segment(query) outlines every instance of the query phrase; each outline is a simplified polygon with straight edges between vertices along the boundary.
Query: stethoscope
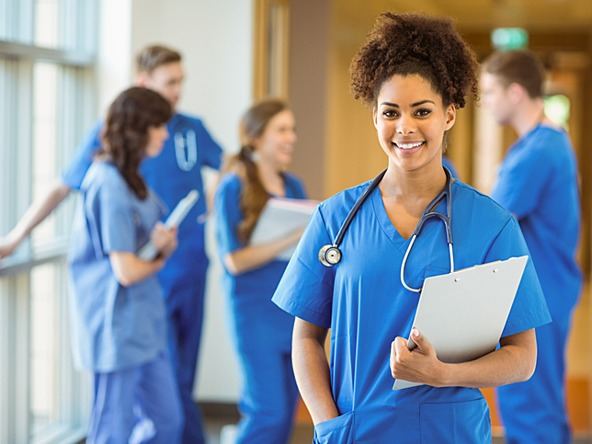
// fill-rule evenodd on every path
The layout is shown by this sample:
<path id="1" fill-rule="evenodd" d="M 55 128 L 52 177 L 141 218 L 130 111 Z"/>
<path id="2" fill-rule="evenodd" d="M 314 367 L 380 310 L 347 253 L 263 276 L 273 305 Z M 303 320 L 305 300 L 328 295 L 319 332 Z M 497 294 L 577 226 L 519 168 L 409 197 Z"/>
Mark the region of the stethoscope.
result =
<path id="1" fill-rule="evenodd" d="M 189 171 L 194 167 L 197 162 L 197 147 L 196 134 L 193 129 L 188 129 L 184 136 L 182 131 L 175 131 L 173 138 L 177 163 L 179 167 L 182 171 Z"/>
<path id="2" fill-rule="evenodd" d="M 422 288 L 413 288 L 407 285 L 405 278 L 405 269 L 408 257 L 415 242 L 425 222 L 430 219 L 435 217 L 440 219 L 444 223 L 449 251 L 450 265 L 450 272 L 454 272 L 453 240 L 451 227 L 452 207 L 451 175 L 447 168 L 443 166 L 446 176 L 446 182 L 443 189 L 428 205 L 422 214 L 418 223 L 413 233 L 408 247 L 403 258 L 400 271 L 400 279 L 404 288 L 413 292 L 419 293 Z M 366 189 L 353 206 L 339 230 L 334 243 L 323 246 L 319 251 L 318 256 L 321 263 L 328 267 L 336 266 L 342 259 L 342 253 L 339 247 L 353 219 L 362 205 L 379 184 L 386 172 L 386 169 L 376 177 Z M 439 203 L 446 198 L 447 204 L 447 215 L 434 211 Z"/>

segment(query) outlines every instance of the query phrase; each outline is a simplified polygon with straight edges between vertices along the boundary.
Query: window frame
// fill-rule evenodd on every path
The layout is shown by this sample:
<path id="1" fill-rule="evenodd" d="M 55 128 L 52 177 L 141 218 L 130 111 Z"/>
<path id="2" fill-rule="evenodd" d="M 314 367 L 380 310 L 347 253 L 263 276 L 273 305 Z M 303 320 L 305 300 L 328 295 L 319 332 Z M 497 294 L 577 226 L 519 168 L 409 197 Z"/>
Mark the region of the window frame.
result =
<path id="1" fill-rule="evenodd" d="M 70 202 L 61 206 L 56 218 L 57 239 L 40 242 L 36 245 L 27 239 L 14 255 L 0 262 L 0 405 L 9 407 L 0 409 L 0 442 L 64 443 L 80 441 L 85 435 L 90 408 L 91 388 L 89 375 L 75 371 L 71 354 L 67 295 L 68 287 L 66 256 L 74 198 L 69 198 Z M 58 113 L 55 138 L 57 171 L 62 170 L 71 158 L 84 134 L 96 117 L 95 74 L 96 69 L 98 0 L 57 0 L 58 32 L 55 48 L 35 45 L 35 0 L 0 0 L 0 92 L 4 100 L 0 104 L 0 179 L 0 202 L 4 209 L 0 214 L 0 235 L 7 234 L 32 201 L 33 111 L 33 75 L 35 63 L 43 62 L 58 66 Z M 35 268 L 49 264 L 56 277 L 51 299 L 57 313 L 51 327 L 56 333 L 55 370 L 61 383 L 57 384 L 55 396 L 59 402 L 55 407 L 59 421 L 34 435 L 31 416 L 32 365 L 30 361 L 32 345 L 31 305 L 33 288 L 31 274 Z"/>

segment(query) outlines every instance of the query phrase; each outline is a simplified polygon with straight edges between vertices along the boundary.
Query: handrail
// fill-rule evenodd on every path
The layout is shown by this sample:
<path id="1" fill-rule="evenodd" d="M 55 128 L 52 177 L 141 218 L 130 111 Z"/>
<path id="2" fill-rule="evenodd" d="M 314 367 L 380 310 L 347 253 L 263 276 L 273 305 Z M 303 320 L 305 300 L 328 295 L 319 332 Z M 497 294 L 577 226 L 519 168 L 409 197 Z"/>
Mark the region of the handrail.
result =
<path id="1" fill-rule="evenodd" d="M 23 273 L 29 271 L 35 267 L 43 264 L 65 258 L 67 256 L 69 240 L 59 240 L 44 245 L 44 246 L 35 248 L 35 253 L 32 255 L 19 255 L 13 256 L 0 260 L 0 278 Z"/>

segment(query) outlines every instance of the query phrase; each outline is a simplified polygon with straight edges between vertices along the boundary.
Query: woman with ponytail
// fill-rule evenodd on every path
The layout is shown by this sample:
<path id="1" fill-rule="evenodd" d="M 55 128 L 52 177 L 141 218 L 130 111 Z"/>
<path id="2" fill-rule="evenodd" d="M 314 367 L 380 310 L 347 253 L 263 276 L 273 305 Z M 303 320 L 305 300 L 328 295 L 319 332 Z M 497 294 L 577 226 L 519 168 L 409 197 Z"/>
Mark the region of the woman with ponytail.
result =
<path id="1" fill-rule="evenodd" d="M 286 261 L 278 258 L 279 253 L 298 242 L 302 233 L 301 228 L 278 240 L 263 244 L 251 245 L 250 240 L 259 218 L 270 197 L 305 199 L 305 192 L 301 180 L 285 171 L 291 161 L 296 140 L 294 116 L 285 103 L 278 100 L 264 100 L 252 106 L 243 116 L 240 127 L 242 147 L 239 152 L 228 160 L 216 193 L 214 204 L 218 245 L 224 269 L 224 287 L 231 308 L 234 343 L 239 357 L 244 385 L 239 406 L 242 416 L 238 429 L 237 443 L 288 443 L 298 394 L 291 363 L 291 337 L 293 318 L 271 302 L 272 295 L 287 265 Z"/>

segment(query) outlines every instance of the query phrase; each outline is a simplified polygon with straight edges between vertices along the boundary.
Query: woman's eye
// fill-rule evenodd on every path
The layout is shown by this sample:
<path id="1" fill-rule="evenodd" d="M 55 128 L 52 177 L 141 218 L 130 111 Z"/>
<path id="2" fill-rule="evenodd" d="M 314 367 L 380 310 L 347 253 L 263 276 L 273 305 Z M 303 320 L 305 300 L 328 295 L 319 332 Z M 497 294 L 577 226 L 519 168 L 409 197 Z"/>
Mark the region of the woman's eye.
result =
<path id="1" fill-rule="evenodd" d="M 416 113 L 417 115 L 421 117 L 425 117 L 432 113 L 430 109 L 419 109 Z"/>
<path id="2" fill-rule="evenodd" d="M 397 116 L 397 113 L 395 111 L 391 110 L 386 110 L 383 112 L 383 116 L 388 118 L 392 118 Z"/>

